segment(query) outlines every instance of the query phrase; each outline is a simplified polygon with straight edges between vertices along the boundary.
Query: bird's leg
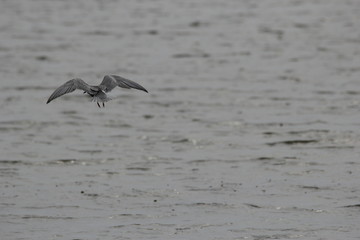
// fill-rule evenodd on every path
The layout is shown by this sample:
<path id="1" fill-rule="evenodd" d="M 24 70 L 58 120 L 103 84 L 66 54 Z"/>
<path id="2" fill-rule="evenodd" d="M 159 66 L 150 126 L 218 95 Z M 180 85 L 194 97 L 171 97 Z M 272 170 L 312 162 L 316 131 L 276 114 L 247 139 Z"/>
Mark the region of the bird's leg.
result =
<path id="1" fill-rule="evenodd" d="M 104 102 L 102 103 L 103 107 L 105 107 L 105 103 Z"/>
<path id="2" fill-rule="evenodd" d="M 101 108 L 100 104 L 99 103 L 98 101 L 97 103 L 98 107 Z"/>

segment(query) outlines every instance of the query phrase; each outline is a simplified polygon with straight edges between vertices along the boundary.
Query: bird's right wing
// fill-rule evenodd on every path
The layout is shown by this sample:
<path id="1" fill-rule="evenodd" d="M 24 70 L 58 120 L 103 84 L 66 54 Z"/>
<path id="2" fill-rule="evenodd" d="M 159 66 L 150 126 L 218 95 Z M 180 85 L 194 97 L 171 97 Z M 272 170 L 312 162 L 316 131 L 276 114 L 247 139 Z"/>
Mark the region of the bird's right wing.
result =
<path id="1" fill-rule="evenodd" d="M 119 87 L 124 88 L 131 88 L 144 91 L 144 92 L 148 92 L 144 87 L 137 83 L 128 79 L 126 79 L 122 77 L 115 75 L 111 75 L 116 81 Z"/>
<path id="2" fill-rule="evenodd" d="M 76 89 L 80 89 L 88 93 L 92 93 L 91 86 L 84 82 L 82 79 L 77 78 L 68 81 L 56 89 L 51 95 L 47 101 L 47 104 L 56 98 L 57 98 L 65 94 L 75 91 Z"/>
<path id="3" fill-rule="evenodd" d="M 105 76 L 104 76 L 103 80 L 100 85 L 102 85 L 106 87 L 105 92 L 109 92 L 117 86 L 123 88 L 132 89 L 130 88 L 141 90 L 147 92 L 148 92 L 144 87 L 137 83 L 128 79 L 115 75 L 107 75 Z"/>

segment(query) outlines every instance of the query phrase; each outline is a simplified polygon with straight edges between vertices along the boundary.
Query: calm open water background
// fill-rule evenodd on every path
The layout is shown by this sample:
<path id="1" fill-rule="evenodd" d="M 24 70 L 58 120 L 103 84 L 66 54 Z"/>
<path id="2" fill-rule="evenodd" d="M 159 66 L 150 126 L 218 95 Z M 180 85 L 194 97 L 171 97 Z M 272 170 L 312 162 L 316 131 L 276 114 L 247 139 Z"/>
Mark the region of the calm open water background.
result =
<path id="1" fill-rule="evenodd" d="M 360 239 L 360 129 L 360 2 L 356 0 L 318 0 L 314 1 L 284 0 L 174 1 L 156 0 L 146 1 L 98 0 L 56 1 L 34 0 L 1 0 L 0 5 L 0 178 L 1 182 L 0 205 L 0 231 L 2 239 L 245 239 Z M 149 94 L 134 90 L 114 89 L 112 95 L 115 99 L 100 109 L 79 91 L 62 97 L 46 105 L 46 100 L 55 88 L 71 78 L 80 77 L 91 84 L 99 84 L 103 75 L 111 73 L 120 75 L 140 83 L 149 90 Z"/>

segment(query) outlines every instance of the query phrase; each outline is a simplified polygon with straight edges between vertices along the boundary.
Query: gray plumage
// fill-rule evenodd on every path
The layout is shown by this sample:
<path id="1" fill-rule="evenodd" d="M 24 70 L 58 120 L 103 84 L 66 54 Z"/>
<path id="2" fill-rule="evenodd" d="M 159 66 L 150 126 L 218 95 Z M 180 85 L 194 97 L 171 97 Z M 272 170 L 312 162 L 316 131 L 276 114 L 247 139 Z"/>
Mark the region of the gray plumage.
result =
<path id="1" fill-rule="evenodd" d="M 47 104 L 53 100 L 63 95 L 74 91 L 78 89 L 85 91 L 83 92 L 88 94 L 92 97 L 92 101 L 96 102 L 99 107 L 100 107 L 99 101 L 104 107 L 106 102 L 112 99 L 105 94 L 113 89 L 117 86 L 123 88 L 131 89 L 131 88 L 140 90 L 148 92 L 144 87 L 139 84 L 135 82 L 116 75 L 105 75 L 100 85 L 94 86 L 89 85 L 80 78 L 76 78 L 68 81 L 56 89 L 51 95 L 47 101 Z"/>

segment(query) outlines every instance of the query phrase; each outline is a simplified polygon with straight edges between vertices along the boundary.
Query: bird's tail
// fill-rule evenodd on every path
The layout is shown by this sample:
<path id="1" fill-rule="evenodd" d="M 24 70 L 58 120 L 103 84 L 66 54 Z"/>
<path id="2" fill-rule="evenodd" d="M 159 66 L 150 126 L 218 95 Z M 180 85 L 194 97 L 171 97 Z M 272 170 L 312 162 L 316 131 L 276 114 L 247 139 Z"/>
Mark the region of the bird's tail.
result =
<path id="1" fill-rule="evenodd" d="M 100 102 L 102 103 L 107 102 L 113 99 L 111 99 L 111 98 L 107 96 L 104 92 L 100 91 L 92 97 L 92 102 Z"/>

